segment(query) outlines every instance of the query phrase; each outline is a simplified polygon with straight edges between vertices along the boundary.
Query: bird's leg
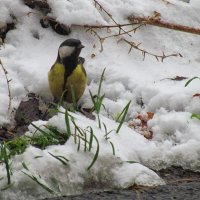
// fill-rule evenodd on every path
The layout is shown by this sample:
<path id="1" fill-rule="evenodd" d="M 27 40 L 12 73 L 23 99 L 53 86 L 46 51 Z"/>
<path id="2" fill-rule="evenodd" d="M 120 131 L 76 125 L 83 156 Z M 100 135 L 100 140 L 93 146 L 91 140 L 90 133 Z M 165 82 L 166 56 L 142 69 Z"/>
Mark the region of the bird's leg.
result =
<path id="1" fill-rule="evenodd" d="M 85 58 L 81 57 L 78 58 L 79 62 L 79 63 L 84 64 L 85 60 Z"/>
<path id="2" fill-rule="evenodd" d="M 89 108 L 85 108 L 81 106 L 83 105 L 77 105 L 77 111 L 78 111 L 88 118 L 94 120 L 96 119 L 95 115 L 93 115 L 91 111 L 93 110 Z"/>
<path id="3" fill-rule="evenodd" d="M 62 105 L 63 101 L 62 103 L 58 98 L 54 97 L 53 100 L 53 102 L 49 102 L 47 105 L 46 111 L 43 113 L 41 118 L 43 119 L 41 120 L 46 120 L 52 117 L 58 112 L 58 108 Z"/>

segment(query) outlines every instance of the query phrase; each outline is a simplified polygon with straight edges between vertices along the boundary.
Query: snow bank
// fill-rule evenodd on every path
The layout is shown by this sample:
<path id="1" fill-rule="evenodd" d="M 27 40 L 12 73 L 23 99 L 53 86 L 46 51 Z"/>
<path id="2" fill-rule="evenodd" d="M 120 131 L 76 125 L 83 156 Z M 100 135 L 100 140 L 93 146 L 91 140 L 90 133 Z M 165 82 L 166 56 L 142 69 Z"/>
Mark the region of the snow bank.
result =
<path id="1" fill-rule="evenodd" d="M 163 184 L 162 180 L 151 169 L 160 169 L 167 166 L 176 165 L 199 171 L 200 147 L 199 129 L 200 121 L 190 118 L 191 113 L 200 113 L 199 106 L 199 97 L 192 97 L 195 93 L 199 93 L 200 89 L 199 80 L 194 80 L 187 88 L 183 87 L 187 80 L 179 81 L 169 79 L 178 76 L 191 78 L 200 74 L 200 65 L 199 52 L 200 40 L 199 36 L 150 26 L 143 27 L 133 34 L 133 41 L 142 42 L 142 46 L 149 51 L 158 54 L 167 53 L 181 53 L 184 57 L 170 58 L 158 63 L 154 57 L 146 56 L 144 62 L 141 53 L 134 50 L 128 55 L 129 46 L 121 42 L 117 43 L 118 38 L 110 38 L 103 43 L 104 51 L 100 53 L 100 47 L 98 39 L 82 28 L 72 27 L 72 33 L 68 36 L 58 35 L 49 28 L 44 30 L 39 23 L 40 15 L 36 14 L 26 15 L 31 10 L 20 1 L 0 0 L 0 21 L 11 22 L 10 14 L 14 14 L 17 18 L 16 28 L 8 32 L 4 45 L 0 51 L 0 57 L 11 79 L 12 108 L 16 108 L 23 97 L 29 92 L 34 92 L 47 100 L 51 100 L 51 95 L 48 87 L 47 74 L 57 56 L 57 49 L 61 42 L 68 38 L 79 38 L 85 46 L 81 54 L 86 59 L 85 66 L 88 76 L 88 86 L 80 102 L 87 106 L 91 106 L 91 101 L 89 97 L 89 88 L 94 94 L 98 91 L 99 77 L 106 66 L 105 78 L 102 87 L 102 91 L 105 95 L 104 104 L 107 110 L 101 109 L 101 119 L 107 126 L 108 130 L 116 129 L 116 124 L 113 120 L 129 101 L 132 100 L 127 119 L 131 120 L 137 113 L 144 113 L 151 111 L 155 113 L 154 118 L 147 123 L 153 132 L 153 140 L 147 140 L 124 124 L 119 134 L 111 133 L 111 140 L 115 147 L 116 155 L 112 156 L 112 149 L 110 144 L 104 140 L 104 131 L 99 129 L 96 121 L 91 121 L 77 113 L 75 117 L 79 126 L 85 129 L 89 124 L 94 130 L 100 144 L 100 151 L 99 158 L 89 173 L 86 169 L 95 154 L 95 146 L 91 153 L 78 152 L 72 137 L 65 145 L 52 146 L 43 151 L 31 146 L 22 154 L 14 157 L 11 168 L 13 173 L 12 178 L 14 184 L 11 188 L 0 193 L 0 199 L 33 199 L 37 196 L 46 197 L 50 195 L 23 173 L 22 161 L 26 163 L 31 173 L 37 176 L 41 175 L 41 179 L 57 191 L 60 189 L 62 194 L 73 194 L 95 189 L 119 187 L 125 187 L 135 183 L 145 185 Z M 200 24 L 199 12 L 200 8 L 199 1 L 193 0 L 189 3 L 175 0 L 169 1 L 173 4 L 167 4 L 159 0 L 140 1 L 132 0 L 114 0 L 110 1 L 100 0 L 104 8 L 109 11 L 116 20 L 121 23 L 127 23 L 126 17 L 131 14 L 150 16 L 155 11 L 161 13 L 162 19 L 171 22 L 196 27 Z M 92 0 L 80 1 L 47 0 L 53 9 L 51 15 L 61 22 L 69 25 L 74 24 L 113 24 L 112 20 L 102 11 L 95 7 Z M 6 82 L 1 69 L 0 78 L 0 125 L 11 120 L 7 114 L 8 97 Z M 58 115 L 46 122 L 36 122 L 56 125 L 61 129 L 65 128 L 64 115 Z M 70 160 L 69 165 L 64 166 L 49 154 L 48 152 L 64 156 Z M 4 164 L 0 166 L 0 188 L 6 185 L 6 173 Z M 100 33 L 104 35 L 107 31 L 101 30 Z M 43 156 L 36 160 L 35 156 Z M 125 161 L 135 161 L 132 164 Z M 34 130 L 30 126 L 30 132 Z"/>

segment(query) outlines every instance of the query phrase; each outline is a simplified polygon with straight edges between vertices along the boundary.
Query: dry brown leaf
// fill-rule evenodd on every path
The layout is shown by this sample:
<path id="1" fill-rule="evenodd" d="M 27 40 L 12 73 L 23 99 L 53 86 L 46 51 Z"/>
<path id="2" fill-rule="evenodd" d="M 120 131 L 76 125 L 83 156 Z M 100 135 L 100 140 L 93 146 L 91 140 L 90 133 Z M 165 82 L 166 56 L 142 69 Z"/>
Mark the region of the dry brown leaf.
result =
<path id="1" fill-rule="evenodd" d="M 146 115 L 142 114 L 138 114 L 133 121 L 130 121 L 128 125 L 129 127 L 133 129 L 137 132 L 144 136 L 145 138 L 150 140 L 151 139 L 153 138 L 153 132 L 148 128 L 148 124 L 147 124 L 149 120 L 153 118 L 154 114 L 153 112 L 147 112 L 147 114 Z"/>
<path id="2" fill-rule="evenodd" d="M 152 119 L 154 115 L 154 113 L 152 112 L 147 112 L 148 118 L 148 119 Z"/>
<path id="3" fill-rule="evenodd" d="M 194 97 L 200 97 L 200 93 L 197 93 L 192 96 Z"/>
<path id="4" fill-rule="evenodd" d="M 91 55 L 91 58 L 94 58 L 96 56 L 93 52 Z"/>

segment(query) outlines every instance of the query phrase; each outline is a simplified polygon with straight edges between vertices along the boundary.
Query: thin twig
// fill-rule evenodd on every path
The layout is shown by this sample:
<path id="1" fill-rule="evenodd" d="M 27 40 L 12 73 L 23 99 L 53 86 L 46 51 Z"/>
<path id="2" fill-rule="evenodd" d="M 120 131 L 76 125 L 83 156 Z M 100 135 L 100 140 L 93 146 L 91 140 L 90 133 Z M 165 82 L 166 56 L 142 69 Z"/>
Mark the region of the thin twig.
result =
<path id="1" fill-rule="evenodd" d="M 94 35 L 98 37 L 100 43 L 101 49 L 100 47 L 100 52 L 104 51 L 103 50 L 103 43 L 105 39 L 100 36 L 94 29 L 90 29 L 90 28 L 86 30 L 86 32 L 90 31 L 89 32 L 94 34 Z"/>
<path id="2" fill-rule="evenodd" d="M 98 5 L 101 11 L 102 9 L 110 18 L 119 29 L 119 34 L 121 34 L 121 31 L 126 32 L 126 29 L 125 31 L 119 23 L 117 23 L 117 22 L 107 10 L 96 0 L 92 0 L 95 2 L 95 6 Z M 127 33 L 130 37 L 131 37 L 131 35 Z"/>
<path id="3" fill-rule="evenodd" d="M 134 32 L 135 33 L 137 29 L 141 28 L 139 27 L 146 25 L 144 24 L 140 24 L 140 25 L 130 30 L 123 33 L 110 35 L 102 38 L 105 39 L 113 37 L 121 36 L 131 32 Z"/>
<path id="4" fill-rule="evenodd" d="M 1 60 L 0 58 L 0 64 L 2 68 L 6 79 L 8 91 L 9 102 L 8 107 L 8 111 L 10 111 L 11 107 L 11 97 L 10 82 L 11 80 L 8 79 L 8 73 Z"/>

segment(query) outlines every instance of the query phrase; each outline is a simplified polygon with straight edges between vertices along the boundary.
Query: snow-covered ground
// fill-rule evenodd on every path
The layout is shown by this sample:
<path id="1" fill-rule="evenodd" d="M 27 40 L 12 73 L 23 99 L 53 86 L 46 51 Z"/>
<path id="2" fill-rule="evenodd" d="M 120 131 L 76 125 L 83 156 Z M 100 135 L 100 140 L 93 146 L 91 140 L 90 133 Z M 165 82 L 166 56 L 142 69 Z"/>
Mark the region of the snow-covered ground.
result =
<path id="1" fill-rule="evenodd" d="M 12 166 L 12 187 L 0 193 L 0 199 L 35 199 L 50 196 L 45 190 L 24 174 L 23 161 L 28 166 L 30 174 L 38 176 L 57 192 L 59 187 L 62 194 L 73 194 L 94 189 L 105 189 L 117 187 L 123 188 L 133 184 L 150 185 L 164 184 L 163 180 L 152 170 L 174 165 L 178 165 L 187 168 L 200 171 L 200 136 L 199 132 L 200 122 L 196 119 L 191 119 L 191 113 L 200 113 L 200 98 L 192 96 L 200 91 L 200 80 L 195 80 L 187 87 L 183 87 L 187 80 L 175 81 L 168 79 L 178 76 L 191 78 L 200 74 L 200 36 L 151 26 L 143 26 L 133 34 L 131 40 L 137 42 L 142 42 L 142 46 L 147 50 L 156 54 L 182 53 L 183 58 L 177 57 L 166 58 L 163 62 L 159 62 L 153 57 L 146 55 L 144 62 L 141 53 L 133 49 L 129 55 L 128 52 L 130 47 L 122 42 L 116 43 L 121 38 L 109 38 L 103 44 L 103 52 L 100 52 L 99 39 L 81 27 L 72 27 L 72 33 L 68 36 L 62 36 L 55 33 L 51 28 L 45 29 L 41 28 L 39 21 L 41 17 L 39 11 L 30 9 L 19 0 L 0 0 L 0 21 L 11 22 L 10 12 L 17 18 L 16 28 L 8 32 L 4 46 L 0 50 L 0 57 L 11 79 L 12 108 L 17 108 L 22 98 L 29 92 L 33 92 L 48 100 L 52 98 L 48 87 L 47 74 L 57 56 L 57 49 L 61 42 L 68 38 L 77 38 L 81 40 L 85 47 L 80 55 L 86 59 L 85 65 L 88 77 L 88 86 L 80 102 L 87 106 L 91 106 L 91 101 L 89 95 L 89 88 L 93 93 L 97 93 L 99 79 L 104 68 L 106 68 L 102 91 L 105 95 L 104 103 L 106 110 L 102 109 L 100 117 L 106 125 L 108 130 L 116 129 L 117 125 L 113 120 L 131 99 L 131 104 L 128 114 L 128 120 L 133 119 L 138 113 L 155 112 L 154 118 L 147 123 L 153 132 L 153 140 L 148 140 L 125 124 L 117 135 L 114 130 L 109 136 L 115 148 L 115 156 L 113 156 L 111 145 L 104 137 L 105 131 L 98 128 L 98 123 L 87 118 L 79 113 L 73 114 L 76 122 L 83 130 L 91 125 L 100 144 L 99 158 L 90 171 L 86 169 L 91 162 L 96 149 L 95 144 L 92 153 L 85 153 L 83 149 L 77 153 L 77 147 L 74 143 L 73 138 L 69 139 L 65 145 L 51 146 L 44 150 L 29 146 L 24 154 L 13 157 Z M 198 28 L 200 24 L 200 0 L 191 0 L 189 4 L 178 0 L 169 0 L 170 4 L 163 0 L 108 0 L 97 1 L 120 23 L 127 23 L 127 16 L 133 14 L 137 16 L 151 16 L 154 11 L 159 12 L 163 20 L 170 22 Z M 74 1 L 58 0 L 47 0 L 52 9 L 50 15 L 65 24 L 88 24 L 92 25 L 96 24 L 113 25 L 112 21 L 105 13 L 94 6 L 93 0 L 78 0 Z M 0 75 L 0 124 L 8 122 L 10 117 L 7 115 L 8 97 L 7 85 L 2 69 Z M 55 125 L 61 130 L 65 129 L 64 114 L 58 114 L 47 122 L 39 121 L 34 123 L 38 125 L 45 124 Z M 6 171 L 4 165 L 0 165 L 0 189 L 6 185 Z M 70 160 L 69 165 L 65 166 L 56 159 L 51 156 L 48 152 L 65 157 Z M 100 30 L 98 34 L 103 35 L 107 34 L 105 30 Z M 137 163 L 129 163 L 124 161 L 133 161 Z M 139 104 L 142 98 L 144 105 Z M 30 134 L 34 129 L 30 126 Z M 42 156 L 36 160 L 35 156 Z M 34 12 L 28 15 L 30 11 Z"/>

